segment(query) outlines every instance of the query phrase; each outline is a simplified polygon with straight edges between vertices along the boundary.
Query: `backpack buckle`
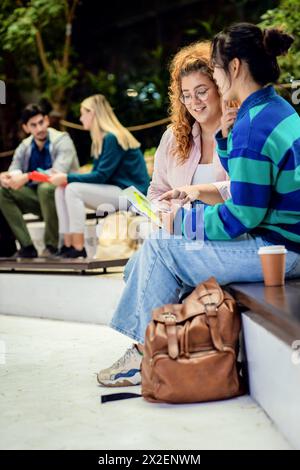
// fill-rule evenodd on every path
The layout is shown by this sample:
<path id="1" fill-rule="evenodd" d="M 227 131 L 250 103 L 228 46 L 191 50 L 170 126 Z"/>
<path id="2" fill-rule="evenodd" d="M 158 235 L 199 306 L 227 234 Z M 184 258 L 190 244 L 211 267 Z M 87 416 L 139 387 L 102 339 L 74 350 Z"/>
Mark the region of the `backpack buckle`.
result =
<path id="1" fill-rule="evenodd" d="M 217 312 L 218 308 L 216 303 L 212 302 L 210 303 L 206 303 L 204 304 L 205 310 L 207 316 L 217 316 Z"/>
<path id="2" fill-rule="evenodd" d="M 167 312 L 163 314 L 163 317 L 166 325 L 171 325 L 176 324 L 176 315 L 171 312 Z"/>

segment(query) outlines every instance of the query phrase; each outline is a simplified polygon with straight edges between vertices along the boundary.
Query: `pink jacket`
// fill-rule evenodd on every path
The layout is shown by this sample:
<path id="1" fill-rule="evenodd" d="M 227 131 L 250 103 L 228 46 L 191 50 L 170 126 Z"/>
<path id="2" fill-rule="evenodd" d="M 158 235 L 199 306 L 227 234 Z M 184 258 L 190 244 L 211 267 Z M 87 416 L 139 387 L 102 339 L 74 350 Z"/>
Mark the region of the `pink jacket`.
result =
<path id="1" fill-rule="evenodd" d="M 192 129 L 193 142 L 188 159 L 183 164 L 179 164 L 176 158 L 170 151 L 175 144 L 175 138 L 171 127 L 168 128 L 163 135 L 155 155 L 154 170 L 151 183 L 148 190 L 148 196 L 153 202 L 157 200 L 160 195 L 169 190 L 177 188 L 181 186 L 190 185 L 194 174 L 201 159 L 200 135 L 201 131 L 199 124 L 195 122 Z M 230 198 L 230 182 L 226 173 L 222 166 L 217 153 L 215 149 L 213 160 L 214 165 L 215 163 L 217 178 L 216 183 L 212 183 L 216 186 L 224 200 Z"/>

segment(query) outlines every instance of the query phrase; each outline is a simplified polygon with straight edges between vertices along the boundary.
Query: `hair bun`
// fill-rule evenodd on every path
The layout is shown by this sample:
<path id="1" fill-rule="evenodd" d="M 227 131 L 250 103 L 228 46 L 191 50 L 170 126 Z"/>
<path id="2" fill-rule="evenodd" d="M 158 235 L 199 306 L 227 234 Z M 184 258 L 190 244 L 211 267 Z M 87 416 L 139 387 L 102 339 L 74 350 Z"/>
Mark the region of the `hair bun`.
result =
<path id="1" fill-rule="evenodd" d="M 276 28 L 270 28 L 264 30 L 263 35 L 263 41 L 265 49 L 267 54 L 274 57 L 286 54 L 294 40 L 292 36 Z"/>

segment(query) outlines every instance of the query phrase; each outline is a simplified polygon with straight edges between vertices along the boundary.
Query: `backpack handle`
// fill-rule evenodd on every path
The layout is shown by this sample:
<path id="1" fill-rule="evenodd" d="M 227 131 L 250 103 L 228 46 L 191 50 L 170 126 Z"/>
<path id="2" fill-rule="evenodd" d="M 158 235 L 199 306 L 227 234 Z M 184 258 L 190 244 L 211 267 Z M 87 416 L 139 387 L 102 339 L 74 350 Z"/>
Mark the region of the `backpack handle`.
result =
<path id="1" fill-rule="evenodd" d="M 224 344 L 220 334 L 218 322 L 218 305 L 216 302 L 212 302 L 210 297 L 217 292 L 214 288 L 210 293 L 210 290 L 204 287 L 203 295 L 200 296 L 198 300 L 204 307 L 208 325 L 210 330 L 212 341 L 216 349 L 220 351 L 224 351 Z M 207 299 L 209 300 L 204 300 Z"/>

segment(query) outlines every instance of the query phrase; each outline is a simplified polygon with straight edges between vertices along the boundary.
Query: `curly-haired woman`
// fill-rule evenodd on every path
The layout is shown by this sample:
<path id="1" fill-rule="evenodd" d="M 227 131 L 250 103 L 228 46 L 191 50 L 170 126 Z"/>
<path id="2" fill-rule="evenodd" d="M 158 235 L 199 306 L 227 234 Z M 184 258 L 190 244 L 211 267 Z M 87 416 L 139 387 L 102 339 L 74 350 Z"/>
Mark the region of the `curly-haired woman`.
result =
<path id="1" fill-rule="evenodd" d="M 153 178 L 148 193 L 151 200 L 156 202 L 162 194 L 175 188 L 182 188 L 189 194 L 197 189 L 196 184 L 201 192 L 201 199 L 208 204 L 213 204 L 221 202 L 229 197 L 229 183 L 216 151 L 216 146 L 214 137 L 216 132 L 221 126 L 222 111 L 220 98 L 217 87 L 213 79 L 213 71 L 209 64 L 210 54 L 210 42 L 198 42 L 181 49 L 174 57 L 170 66 L 170 73 L 171 77 L 169 91 L 171 118 L 171 124 L 163 136 L 155 156 L 155 162 Z M 230 110 L 232 119 L 236 118 L 236 109 Z M 234 122 L 228 122 L 228 127 Z"/>
<path id="2" fill-rule="evenodd" d="M 206 41 L 194 43 L 179 50 L 170 63 L 170 85 L 169 89 L 171 124 L 163 135 L 155 155 L 154 173 L 148 191 L 148 197 L 162 209 L 167 209 L 169 205 L 168 201 L 177 198 L 184 202 L 200 199 L 207 204 L 211 205 L 222 202 L 230 197 L 230 184 L 225 171 L 221 164 L 216 150 L 215 133 L 221 126 L 224 132 L 233 124 L 238 109 L 226 107 L 226 116 L 221 120 L 222 113 L 220 97 L 215 83 L 213 79 L 213 71 L 210 65 L 210 43 Z M 124 279 L 127 280 L 138 255 L 138 251 L 128 262 L 124 271 Z M 164 217 L 165 224 L 171 223 L 172 213 L 167 213 Z M 164 202 L 158 201 L 163 194 Z"/>
<path id="3" fill-rule="evenodd" d="M 221 285 L 237 282 L 262 282 L 263 276 L 258 249 L 274 245 L 286 245 L 285 275 L 287 279 L 298 278 L 300 274 L 300 157 L 300 119 L 295 109 L 275 92 L 270 83 L 276 83 L 280 75 L 277 56 L 287 53 L 293 41 L 292 37 L 277 29 L 262 30 L 254 24 L 240 23 L 228 27 L 214 38 L 212 52 L 214 76 L 224 100 L 237 100 L 241 105 L 232 129 L 228 134 L 219 131 L 216 136 L 219 156 L 230 177 L 231 197 L 221 204 L 206 206 L 197 203 L 191 210 L 178 210 L 179 223 L 175 235 L 168 238 L 147 239 L 141 249 L 110 325 L 140 344 L 144 342 L 145 331 L 154 308 L 171 303 L 178 303 L 181 286 L 190 286 L 191 290 L 210 276 L 214 276 Z M 105 385 L 138 383 L 140 371 L 137 354 L 131 348 L 122 358 L 105 371 L 98 372 L 98 380 Z"/>
<path id="4" fill-rule="evenodd" d="M 212 205 L 222 202 L 230 197 L 229 181 L 227 175 L 220 162 L 216 149 L 215 134 L 221 127 L 224 132 L 233 124 L 237 110 L 228 107 L 221 123 L 222 111 L 221 102 L 217 87 L 213 79 L 213 71 L 210 65 L 210 42 L 198 42 L 181 49 L 174 57 L 170 66 L 170 85 L 169 90 L 171 118 L 171 124 L 162 137 L 160 144 L 156 152 L 153 177 L 147 194 L 151 200 L 163 209 L 169 204 L 167 199 L 182 199 L 182 203 L 199 199 L 207 204 Z M 121 365 L 103 370 L 98 374 L 98 380 L 102 385 L 111 386 L 132 385 L 140 381 L 140 365 L 141 357 L 139 351 L 140 346 L 133 345 L 127 352 L 124 358 L 132 364 L 132 370 L 137 372 L 131 376 L 112 378 L 112 371 Z M 139 251 L 127 263 L 123 278 L 127 281 L 138 258 Z M 172 213 L 165 213 L 164 219 L 165 225 L 172 221 Z M 159 202 L 160 196 L 164 196 L 164 202 Z"/>

